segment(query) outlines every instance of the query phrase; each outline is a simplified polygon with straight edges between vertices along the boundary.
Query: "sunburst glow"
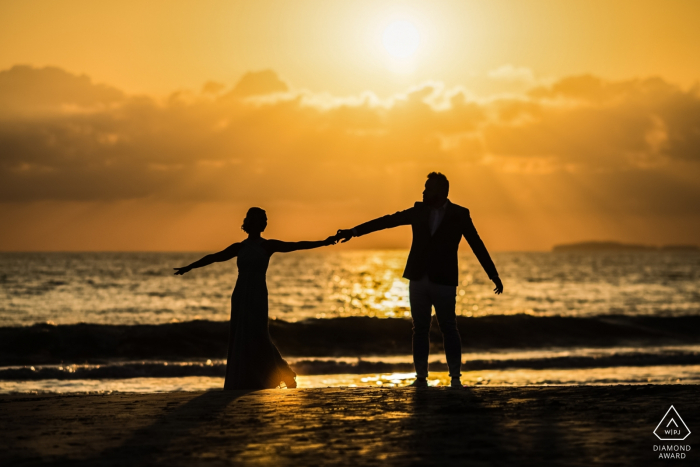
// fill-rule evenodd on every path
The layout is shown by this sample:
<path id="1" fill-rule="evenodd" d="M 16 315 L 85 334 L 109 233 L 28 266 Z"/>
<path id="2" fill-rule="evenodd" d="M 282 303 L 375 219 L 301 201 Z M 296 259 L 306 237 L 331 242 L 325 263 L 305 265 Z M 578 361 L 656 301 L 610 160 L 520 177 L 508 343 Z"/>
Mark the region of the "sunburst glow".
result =
<path id="1" fill-rule="evenodd" d="M 407 58 L 413 56 L 416 52 L 420 44 L 421 37 L 419 32 L 415 25 L 408 21 L 401 20 L 393 22 L 387 26 L 383 33 L 382 40 L 384 46 L 389 55 L 395 58 Z"/>

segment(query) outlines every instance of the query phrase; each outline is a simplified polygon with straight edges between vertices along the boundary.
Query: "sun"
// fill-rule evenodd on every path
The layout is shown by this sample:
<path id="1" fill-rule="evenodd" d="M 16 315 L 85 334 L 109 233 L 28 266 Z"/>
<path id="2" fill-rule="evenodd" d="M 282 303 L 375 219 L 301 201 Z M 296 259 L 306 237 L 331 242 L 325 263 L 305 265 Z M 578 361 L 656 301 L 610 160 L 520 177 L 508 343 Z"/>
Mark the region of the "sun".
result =
<path id="1" fill-rule="evenodd" d="M 418 49 L 421 39 L 419 31 L 413 23 L 403 20 L 398 20 L 389 24 L 384 31 L 382 37 L 382 41 L 385 49 L 392 57 L 401 59 L 413 56 Z"/>

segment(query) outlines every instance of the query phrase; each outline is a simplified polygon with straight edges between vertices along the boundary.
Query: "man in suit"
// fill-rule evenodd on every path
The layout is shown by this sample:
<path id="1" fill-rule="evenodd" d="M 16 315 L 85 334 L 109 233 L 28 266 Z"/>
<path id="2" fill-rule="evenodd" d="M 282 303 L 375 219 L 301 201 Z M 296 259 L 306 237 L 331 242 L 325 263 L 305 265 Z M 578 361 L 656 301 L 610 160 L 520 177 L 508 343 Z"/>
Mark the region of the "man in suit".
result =
<path id="1" fill-rule="evenodd" d="M 457 328 L 455 310 L 458 279 L 458 247 L 463 235 L 490 279 L 494 282 L 496 295 L 502 293 L 503 286 L 495 266 L 472 221 L 468 209 L 452 203 L 448 199 L 449 183 L 444 174 L 433 172 L 428 175 L 423 194 L 423 202 L 416 202 L 414 207 L 375 219 L 346 230 L 338 230 L 337 237 L 344 242 L 356 237 L 380 230 L 411 224 L 413 235 L 413 240 L 403 277 L 409 279 L 409 295 L 413 325 L 413 358 L 417 377 L 412 386 L 427 387 L 429 347 L 429 338 L 432 310 L 434 306 L 444 343 L 445 353 L 451 379 L 451 386 L 461 388 L 461 339 Z"/>

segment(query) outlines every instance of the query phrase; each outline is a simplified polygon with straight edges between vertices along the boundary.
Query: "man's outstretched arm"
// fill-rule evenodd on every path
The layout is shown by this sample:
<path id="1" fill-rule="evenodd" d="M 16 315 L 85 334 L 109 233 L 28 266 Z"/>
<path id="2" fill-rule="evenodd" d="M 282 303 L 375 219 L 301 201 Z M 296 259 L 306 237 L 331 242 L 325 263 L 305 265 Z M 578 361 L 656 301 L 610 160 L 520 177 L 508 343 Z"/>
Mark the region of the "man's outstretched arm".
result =
<path id="1" fill-rule="evenodd" d="M 349 238 L 365 235 L 380 230 L 397 227 L 398 226 L 411 224 L 413 208 L 409 208 L 409 209 L 375 219 L 359 225 L 351 229 L 339 229 L 336 236 L 344 243 L 351 239 Z"/>
<path id="2" fill-rule="evenodd" d="M 462 230 L 463 235 L 467 241 L 475 255 L 490 279 L 494 282 L 495 286 L 494 292 L 497 294 L 503 293 L 503 285 L 499 277 L 498 272 L 485 246 L 478 233 L 468 212 L 463 219 Z"/>

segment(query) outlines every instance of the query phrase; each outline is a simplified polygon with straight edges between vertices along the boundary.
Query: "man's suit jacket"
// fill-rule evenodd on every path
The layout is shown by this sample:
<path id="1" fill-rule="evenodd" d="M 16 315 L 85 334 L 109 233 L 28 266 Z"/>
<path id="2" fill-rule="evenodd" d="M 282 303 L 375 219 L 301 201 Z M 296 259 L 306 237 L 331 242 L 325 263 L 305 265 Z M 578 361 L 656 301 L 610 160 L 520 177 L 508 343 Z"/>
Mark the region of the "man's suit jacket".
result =
<path id="1" fill-rule="evenodd" d="M 433 283 L 454 286 L 458 286 L 458 247 L 463 235 L 491 280 L 498 276 L 497 270 L 476 230 L 470 217 L 469 210 L 448 201 L 442 221 L 433 236 L 430 232 L 430 206 L 422 202 L 416 202 L 414 207 L 375 219 L 355 227 L 355 235 L 360 236 L 376 231 L 403 225 L 412 225 L 413 240 L 403 277 L 412 280 L 421 280 L 426 274 Z"/>

